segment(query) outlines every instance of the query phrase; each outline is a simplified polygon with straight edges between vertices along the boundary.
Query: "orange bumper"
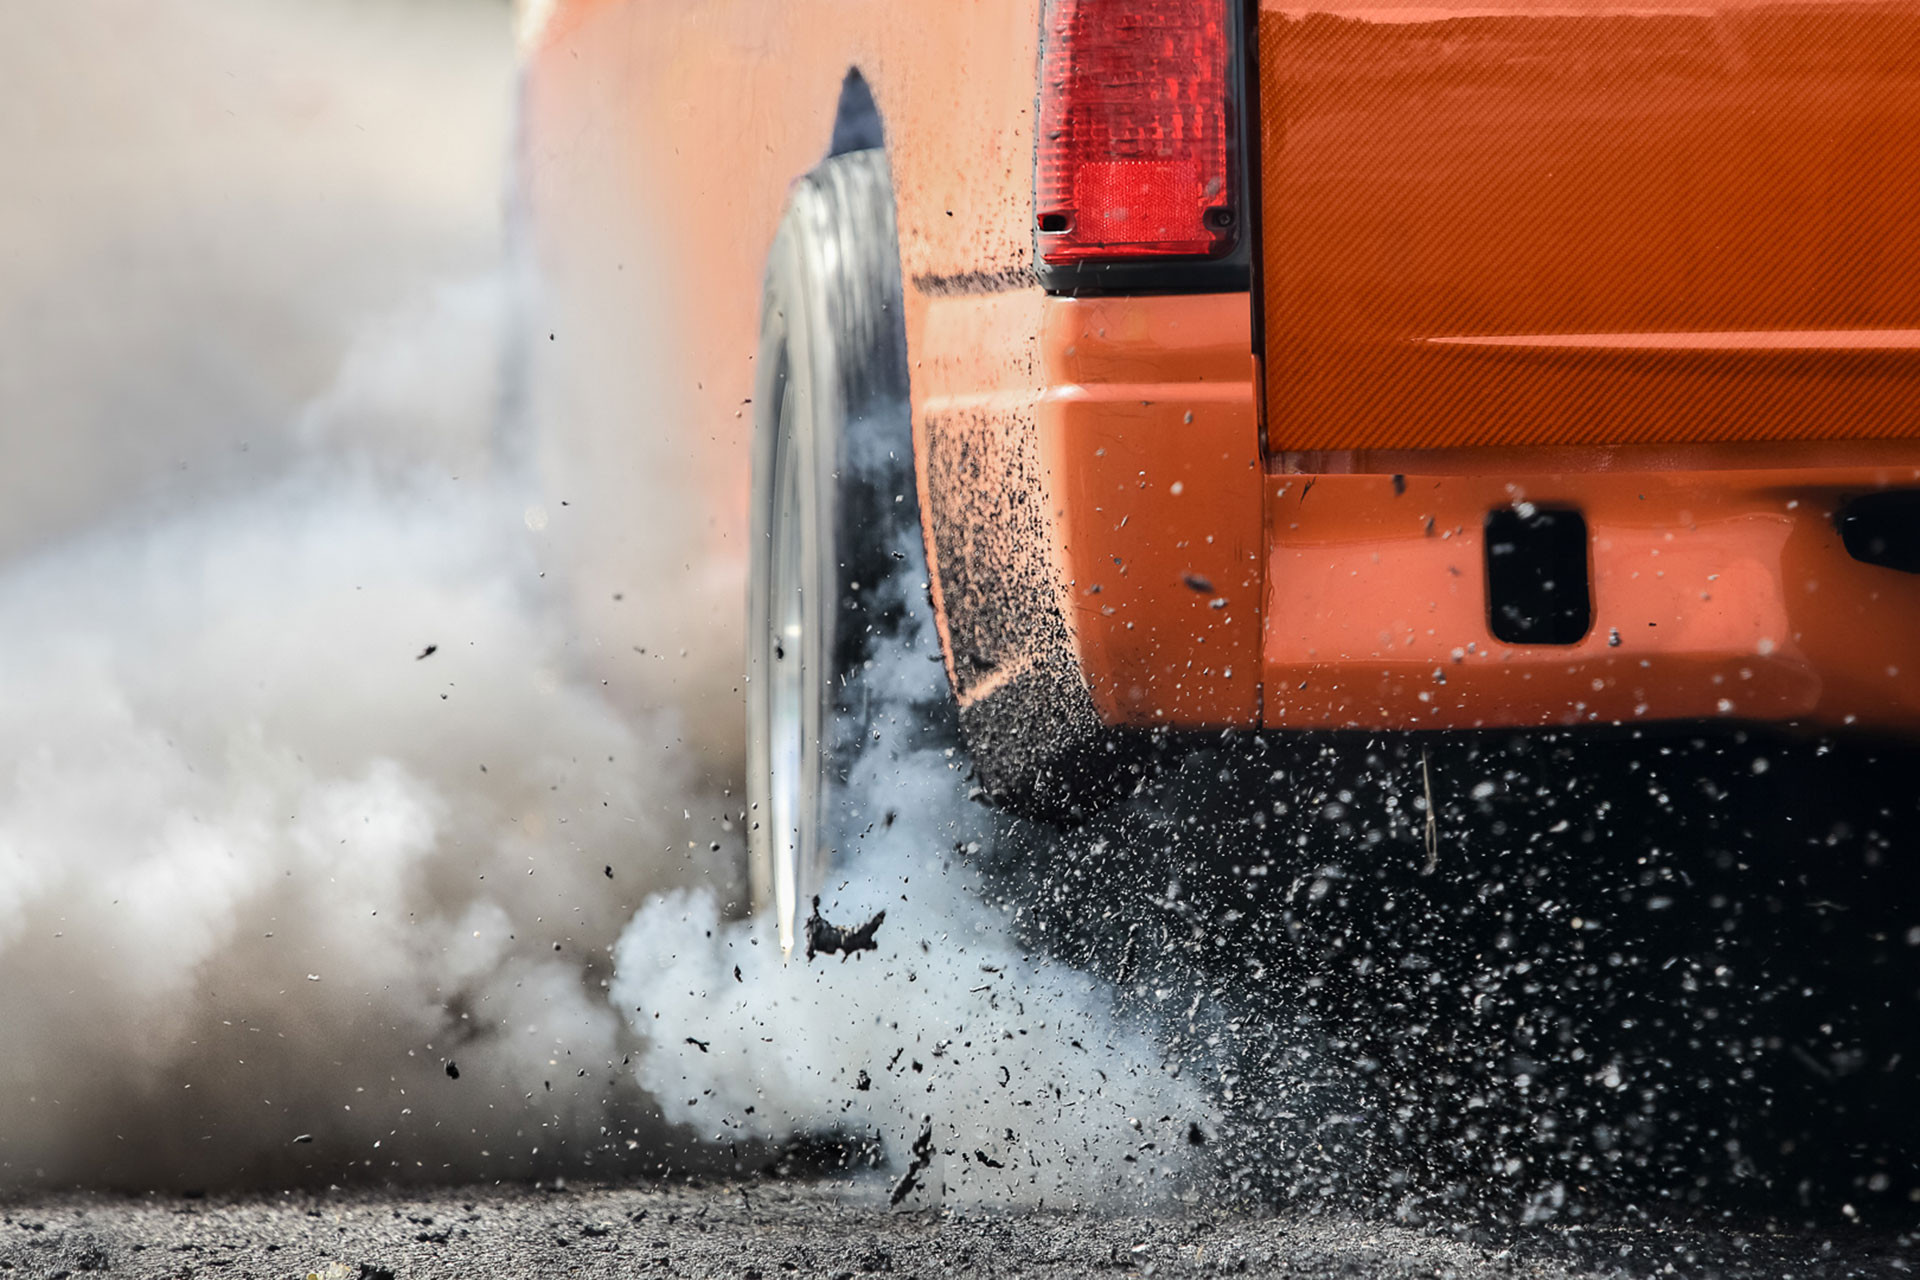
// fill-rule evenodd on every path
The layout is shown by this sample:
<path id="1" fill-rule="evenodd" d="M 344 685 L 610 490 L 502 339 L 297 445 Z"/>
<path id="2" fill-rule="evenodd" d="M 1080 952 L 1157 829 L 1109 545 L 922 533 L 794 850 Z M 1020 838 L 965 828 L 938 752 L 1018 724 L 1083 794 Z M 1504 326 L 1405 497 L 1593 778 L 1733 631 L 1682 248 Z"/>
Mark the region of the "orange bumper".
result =
<path id="1" fill-rule="evenodd" d="M 1920 487 L 1920 449 L 1911 443 L 1698 449 L 1683 455 L 1524 450 L 1278 459 L 1349 474 L 1283 472 L 1261 459 L 1245 295 L 1046 300 L 1040 332 L 1044 384 L 1033 410 L 1055 542 L 1052 555 L 1076 654 L 1104 720 L 1129 725 L 1422 728 L 1618 723 L 1703 717 L 1920 728 L 1920 578 L 1852 560 L 1831 520 L 1839 499 L 1886 487 Z M 1525 503 L 1579 509 L 1587 522 L 1593 626 L 1575 645 L 1512 645 L 1495 640 L 1490 628 L 1482 527 L 1489 511 Z"/>
<path id="2" fill-rule="evenodd" d="M 1457 727 L 1606 723 L 1707 717 L 1920 726 L 1920 577 L 1856 562 L 1843 547 L 1830 514 L 1841 498 L 1895 485 L 1920 485 L 1920 466 L 1852 466 L 1793 469 L 1564 472 L 1534 475 L 1407 475 L 1400 488 L 1386 475 L 1273 476 L 1267 487 L 1269 585 L 1263 641 L 1263 723 L 1292 726 Z M 1523 503 L 1580 509 L 1587 521 L 1593 626 L 1572 645 L 1504 645 L 1489 633 L 1483 522 L 1488 511 Z"/>

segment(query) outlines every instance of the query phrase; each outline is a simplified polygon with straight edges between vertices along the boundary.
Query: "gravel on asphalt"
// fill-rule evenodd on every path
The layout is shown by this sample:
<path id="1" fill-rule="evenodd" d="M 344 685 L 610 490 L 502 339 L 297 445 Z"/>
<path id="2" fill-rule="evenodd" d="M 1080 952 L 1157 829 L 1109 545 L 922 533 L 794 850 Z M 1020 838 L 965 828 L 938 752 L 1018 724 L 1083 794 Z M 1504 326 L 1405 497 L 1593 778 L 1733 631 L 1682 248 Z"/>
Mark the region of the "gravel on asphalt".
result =
<path id="1" fill-rule="evenodd" d="M 1179 1205 L 1160 1217 L 1059 1209 L 1017 1214 L 887 1209 L 882 1183 L 750 1181 L 715 1184 L 506 1186 L 384 1191 L 365 1189 L 203 1197 L 98 1193 L 16 1194 L 0 1202 L 0 1276 L 267 1277 L 372 1280 L 448 1275 L 484 1280 L 561 1276 L 799 1278 L 979 1276 L 1249 1276 L 1410 1278 L 1693 1276 L 1783 1280 L 1787 1277 L 1907 1276 L 1920 1248 L 1913 1237 L 1858 1231 L 1819 1233 L 1692 1226 L 1537 1229 L 1502 1241 L 1475 1240 L 1327 1212 L 1264 1215 Z"/>

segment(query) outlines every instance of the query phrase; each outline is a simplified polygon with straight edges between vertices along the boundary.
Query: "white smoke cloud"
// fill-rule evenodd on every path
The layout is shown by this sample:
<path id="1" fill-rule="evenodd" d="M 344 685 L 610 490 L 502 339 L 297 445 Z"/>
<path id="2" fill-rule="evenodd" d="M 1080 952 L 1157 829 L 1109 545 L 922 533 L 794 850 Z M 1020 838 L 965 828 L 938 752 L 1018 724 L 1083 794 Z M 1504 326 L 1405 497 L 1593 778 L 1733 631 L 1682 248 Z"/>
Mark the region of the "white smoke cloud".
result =
<path id="1" fill-rule="evenodd" d="M 717 830 L 667 712 L 614 713 L 579 668 L 522 523 L 516 487 L 493 471 L 505 291 L 497 267 L 513 66 L 506 9 L 459 0 L 371 4 L 348 0 L 80 0 L 0 12 L 0 68 L 22 108 L 0 119 L 0 157 L 21 179 L 0 195 L 0 416 L 7 424 L 0 524 L 0 1009 L 0 1181 L 167 1185 L 371 1174 L 474 1177 L 573 1162 L 645 1119 L 645 1101 L 609 1068 L 632 1044 L 605 1006 L 608 947 L 647 891 L 729 866 Z"/>
<path id="2" fill-rule="evenodd" d="M 762 921 L 740 921 L 738 800 L 709 790 L 672 705 L 639 715 L 615 708 L 569 650 L 563 597 L 543 575 L 516 496 L 522 486 L 461 467 L 473 444 L 442 411 L 479 412 L 502 307 L 498 286 L 473 281 L 373 322 L 345 359 L 341 380 L 299 418 L 311 456 L 272 485 L 166 518 L 115 525 L 0 571 L 0 969 L 0 1182 L 215 1183 L 361 1175 L 472 1179 L 658 1159 L 665 1136 L 653 1107 L 712 1147 L 827 1132 L 881 1135 L 896 1174 L 925 1118 L 938 1156 L 924 1191 L 959 1202 L 1050 1203 L 1163 1196 L 1183 1169 L 1187 1130 L 1204 1106 L 1090 977 L 1025 953 L 952 851 L 984 831 L 949 755 L 881 745 L 862 759 L 848 790 L 877 828 L 826 909 L 845 921 L 888 910 L 877 953 L 784 964 Z M 905 641 L 868 674 L 876 697 L 903 706 L 945 675 Z"/>
<path id="3" fill-rule="evenodd" d="M 945 1203 L 1058 1206 L 1153 1201 L 1187 1186 L 1190 1128 L 1208 1116 L 1199 1093 L 1170 1074 L 1156 1045 L 1117 1016 L 1109 992 L 1089 976 L 1034 956 L 1013 943 L 1006 919 L 959 887 L 935 857 L 894 863 L 913 871 L 868 879 L 854 899 L 886 900 L 881 888 L 897 889 L 873 953 L 784 960 L 767 921 L 724 922 L 708 889 L 667 894 L 637 915 L 618 948 L 614 996 L 650 1043 L 638 1062 L 638 1076 L 667 1115 L 714 1144 L 826 1134 L 880 1137 L 892 1180 L 902 1177 L 915 1137 L 927 1125 L 937 1159 L 913 1191 Z"/>
<path id="4" fill-rule="evenodd" d="M 414 251 L 453 221 L 464 181 L 445 164 L 409 196 L 418 128 L 450 128 L 444 112 L 410 115 L 407 93 L 342 93 L 348 9 L 89 1 L 14 39 L 0 65 L 47 53 L 90 74 L 31 82 L 35 100 L 71 109 L 48 138 L 0 133 L 0 153 L 43 160 L 83 219 L 0 205 L 0 224 L 47 249 L 45 274 L 0 274 L 0 332 L 31 357 L 0 369 L 0 409 L 37 427 L 0 522 L 0 794 L 0 1185 L 213 1186 L 364 1177 L 459 1180 L 717 1159 L 742 1137 L 772 1144 L 823 1130 L 880 1136 L 896 1177 L 926 1117 L 935 1149 L 919 1194 L 972 1203 L 1138 1200 L 1177 1185 L 1199 1100 L 1090 978 L 1025 952 L 949 851 L 978 832 L 947 756 L 874 751 L 852 780 L 852 798 L 884 818 L 826 909 L 844 922 L 886 907 L 876 953 L 786 964 L 741 907 L 738 771 L 738 546 L 714 547 L 714 510 L 684 511 L 669 431 L 634 431 L 638 374 L 586 343 L 540 344 L 546 376 L 605 370 L 616 386 L 544 386 L 541 412 L 575 415 L 598 444 L 548 500 L 499 447 L 500 356 L 520 302 L 488 245 L 493 214 L 457 227 L 467 272 Z M 207 121 L 236 118 L 167 85 L 211 83 L 229 65 L 253 69 L 249 103 L 308 121 L 309 148 L 290 171 L 271 111 L 211 146 Z M 122 299 L 118 327 L 33 323 L 48 296 L 98 297 L 114 260 L 166 264 Z M 149 27 L 125 102 L 92 37 L 138 10 Z M 881 697 L 921 696 L 942 669 L 903 649 L 869 676 Z M 376 31 L 397 65 L 460 6 L 437 5 Z M 365 223 L 332 244 L 326 180 L 368 191 Z M 115 137 L 126 126 L 141 162 L 73 147 L 89 126 Z M 365 154 L 353 150 L 365 120 L 416 122 Z M 155 211 L 152 226 L 121 226 L 100 195 Z M 272 218 L 214 198 L 239 183 Z M 366 258 L 343 284 L 340 254 L 363 238 Z M 652 411 L 670 420 L 674 397 L 656 386 Z"/>
<path id="5" fill-rule="evenodd" d="M 731 867 L 735 838 L 707 819 L 726 799 L 701 793 L 670 708 L 641 719 L 616 713 L 574 668 L 516 505 L 487 479 L 406 457 L 433 453 L 431 434 L 385 456 L 351 447 L 352 428 L 417 420 L 408 406 L 490 370 L 496 291 L 477 285 L 445 290 L 409 340 L 386 319 L 371 328 L 413 373 L 395 381 L 391 362 L 350 356 L 340 383 L 303 418 L 327 448 L 264 489 L 166 518 L 112 526 L 0 572 L 0 939 L 0 1180 L 189 1181 L 347 1171 L 470 1176 L 574 1163 L 645 1106 L 612 1065 L 632 1044 L 604 1002 L 608 944 L 648 893 Z M 739 889 L 724 873 L 713 891 L 726 900 Z"/>

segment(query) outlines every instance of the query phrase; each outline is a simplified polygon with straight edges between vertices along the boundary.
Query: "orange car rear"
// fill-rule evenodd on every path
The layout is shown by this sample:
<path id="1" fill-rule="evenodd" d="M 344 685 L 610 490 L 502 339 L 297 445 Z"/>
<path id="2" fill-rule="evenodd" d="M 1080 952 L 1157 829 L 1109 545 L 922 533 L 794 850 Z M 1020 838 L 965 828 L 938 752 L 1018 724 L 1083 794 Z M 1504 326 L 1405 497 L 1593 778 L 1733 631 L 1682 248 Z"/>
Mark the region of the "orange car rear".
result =
<path id="1" fill-rule="evenodd" d="M 937 626 L 962 723 L 988 789 L 1014 796 L 1106 753 L 1128 728 L 1419 728 L 1629 723 L 1699 717 L 1914 728 L 1920 716 L 1920 6 L 1897 4 L 1533 6 L 1328 0 L 1294 6 L 1221 0 L 1005 0 L 961 6 L 649 3 L 572 0 L 539 33 L 529 77 L 529 156 L 549 257 L 566 257 L 568 212 L 611 171 L 650 175 L 619 198 L 645 209 L 650 241 L 683 247 L 663 272 L 695 401 L 685 437 L 724 520 L 715 535 L 740 567 L 759 286 L 744 253 L 704 254 L 705 243 L 771 244 L 787 184 L 819 161 L 856 71 L 886 145 L 897 230 L 913 456 Z M 543 138 L 601 136 L 626 169 L 541 164 Z"/>

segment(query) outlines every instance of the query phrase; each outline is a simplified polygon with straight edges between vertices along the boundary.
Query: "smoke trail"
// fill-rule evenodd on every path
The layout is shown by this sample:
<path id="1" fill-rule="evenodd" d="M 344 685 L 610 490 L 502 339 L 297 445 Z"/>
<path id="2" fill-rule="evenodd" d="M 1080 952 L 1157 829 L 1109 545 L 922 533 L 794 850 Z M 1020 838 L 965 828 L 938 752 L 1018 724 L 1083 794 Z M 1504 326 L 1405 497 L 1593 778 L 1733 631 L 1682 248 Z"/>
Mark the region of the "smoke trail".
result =
<path id="1" fill-rule="evenodd" d="M 650 891 L 708 881 L 738 857 L 672 702 L 613 708 L 586 671 L 529 522 L 524 478 L 496 474 L 496 378 L 510 293 L 495 266 L 512 63 L 504 11 L 450 0 L 398 6 L 87 0 L 0 15 L 0 67 L 33 108 L 0 120 L 0 157 L 31 178 L 0 204 L 0 228 L 17 251 L 0 264 L 0 410 L 10 482 L 0 516 L 0 971 L 0 1184 L 73 1181 L 138 1186 L 382 1177 L 520 1176 L 630 1153 L 651 1106 L 616 1066 L 636 1043 L 605 1005 L 609 946 Z"/>
<path id="2" fill-rule="evenodd" d="M 894 1178 L 902 1176 L 916 1133 L 927 1127 L 939 1159 L 918 1187 L 938 1202 L 1057 1205 L 1154 1200 L 1187 1188 L 1187 1152 L 1207 1111 L 1197 1092 L 1166 1073 L 1163 1052 L 1117 1016 L 1110 993 L 1088 975 L 1036 956 L 1015 945 L 1006 921 L 974 898 L 934 858 L 897 864 L 897 875 L 869 875 L 847 905 L 897 887 L 877 950 L 849 959 L 782 960 L 774 933 L 760 921 L 724 924 L 707 889 L 668 895 L 639 914 L 618 948 L 615 993 L 650 1040 L 637 1072 L 667 1114 L 715 1143 L 833 1134 L 879 1137 Z"/>
<path id="3" fill-rule="evenodd" d="M 972 1202 L 1139 1198 L 1177 1184 L 1200 1100 L 1091 978 L 1026 952 L 951 849 L 986 835 L 945 756 L 871 754 L 854 786 L 884 822 L 827 911 L 890 910 L 878 951 L 853 961 L 784 965 L 738 912 L 738 563 L 714 558 L 713 511 L 690 513 L 632 478 L 684 474 L 673 431 L 633 431 L 636 412 L 677 420 L 667 380 L 631 366 L 655 323 L 631 289 L 539 352 L 543 414 L 620 453 L 538 458 L 549 496 L 501 462 L 494 431 L 499 354 L 516 293 L 492 268 L 367 319 L 370 299 L 449 266 L 415 242 L 458 243 L 469 267 L 494 229 L 457 209 L 462 182 L 411 164 L 439 116 L 407 108 L 414 97 L 456 98 L 442 82 L 355 97 L 332 72 L 276 80 L 255 68 L 354 54 L 341 12 L 95 3 L 10 29 L 0 61 L 86 67 L 102 23 L 143 20 L 141 73 L 26 82 L 73 117 L 46 139 L 0 131 L 0 148 L 56 175 L 78 209 L 105 184 L 123 197 L 64 220 L 8 205 L 0 223 L 53 267 L 43 279 L 0 274 L 0 328 L 26 356 L 0 370 L 0 408 L 36 430 L 14 433 L 16 494 L 0 516 L 0 655 L 0 1183 L 196 1187 L 365 1177 L 452 1180 L 713 1160 L 721 1146 L 679 1152 L 689 1137 L 779 1141 L 824 1130 L 878 1136 L 898 1163 L 931 1117 L 926 1193 Z M 871 676 L 882 695 L 919 696 L 940 669 L 905 650 Z M 340 174 L 368 225 L 336 244 Z M 89 331 L 83 301 L 112 285 L 117 327 Z M 292 153 L 259 101 L 278 100 L 306 131 Z M 238 112 L 172 90 L 240 82 Z M 369 152 L 356 151 L 366 118 L 409 122 Z M 133 139 L 90 170 L 86 129 Z M 449 9 L 380 33 L 425 43 Z M 648 517 L 607 536 L 608 513 L 638 505 Z M 205 117 L 270 122 L 210 135 Z M 244 172 L 249 200 L 219 196 Z"/>
<path id="4" fill-rule="evenodd" d="M 0 796 L 0 1179 L 135 1183 L 338 1175 L 354 1165 L 383 1174 L 468 1177 L 579 1163 L 615 1116 L 645 1113 L 612 1066 L 628 1047 L 604 1001 L 608 942 L 649 891 L 697 881 L 726 863 L 688 815 L 704 805 L 667 710 L 636 722 L 618 715 L 571 669 L 520 520 L 488 481 L 336 447 L 264 490 L 166 520 L 110 529 L 14 566 L 1 577 Z M 421 343 L 405 344 L 413 393 L 432 399 L 434 367 L 456 384 L 473 376 L 494 290 L 450 291 Z M 304 423 L 318 440 L 407 407 L 371 364 L 359 358 Z"/>
<path id="5" fill-rule="evenodd" d="M 451 469 L 470 444 L 460 427 L 484 405 L 504 288 L 488 279 L 370 324 L 335 385 L 299 417 L 309 459 L 263 490 L 103 531 L 0 572 L 0 919 L 0 1182 L 199 1185 L 363 1176 L 451 1179 L 662 1163 L 673 1144 L 655 1109 L 707 1139 L 777 1141 L 824 1131 L 879 1135 L 897 1160 L 929 1117 L 937 1158 L 927 1189 L 955 1200 L 1023 1203 L 1160 1196 L 1173 1187 L 1203 1102 L 1089 976 L 1025 952 L 955 849 L 988 833 L 947 753 L 875 746 L 849 782 L 881 827 L 826 908 L 846 919 L 887 908 L 880 950 L 847 963 L 784 964 L 759 921 L 738 922 L 740 834 L 667 704 L 639 717 L 617 709 L 577 666 L 517 497 L 521 483 Z M 945 673 L 903 641 L 867 677 L 904 719 Z"/>

